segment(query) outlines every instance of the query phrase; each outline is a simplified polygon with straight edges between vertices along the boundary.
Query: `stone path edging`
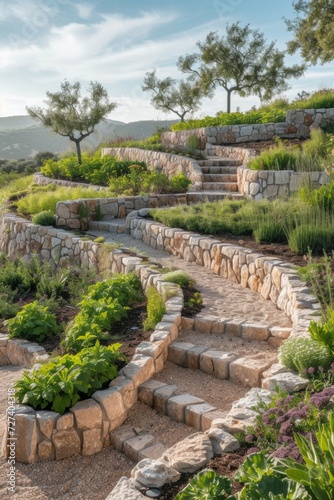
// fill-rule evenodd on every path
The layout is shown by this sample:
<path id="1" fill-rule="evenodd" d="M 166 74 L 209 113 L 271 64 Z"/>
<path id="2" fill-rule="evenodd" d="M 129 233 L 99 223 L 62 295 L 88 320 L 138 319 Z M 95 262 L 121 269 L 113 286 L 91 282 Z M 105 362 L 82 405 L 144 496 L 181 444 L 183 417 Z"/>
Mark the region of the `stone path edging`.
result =
<path id="1" fill-rule="evenodd" d="M 218 240 L 176 228 L 171 228 L 160 223 L 147 220 L 139 216 L 138 211 L 128 215 L 127 224 L 130 228 L 130 234 L 136 239 L 141 239 L 148 245 L 160 250 L 164 250 L 185 260 L 211 269 L 214 273 L 259 293 L 265 299 L 269 299 L 292 320 L 293 326 L 292 335 L 306 335 L 310 323 L 320 311 L 320 305 L 307 286 L 300 279 L 293 266 L 281 260 L 259 254 L 240 246 L 222 243 Z"/>

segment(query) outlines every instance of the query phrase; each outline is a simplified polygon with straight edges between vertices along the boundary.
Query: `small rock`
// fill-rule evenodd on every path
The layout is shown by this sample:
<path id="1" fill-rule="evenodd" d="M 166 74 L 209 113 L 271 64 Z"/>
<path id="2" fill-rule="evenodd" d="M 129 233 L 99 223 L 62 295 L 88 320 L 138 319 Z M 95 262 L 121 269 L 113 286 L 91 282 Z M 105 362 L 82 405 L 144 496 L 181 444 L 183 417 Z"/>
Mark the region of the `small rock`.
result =
<path id="1" fill-rule="evenodd" d="M 186 438 L 167 450 L 162 457 L 170 467 L 180 472 L 192 473 L 206 465 L 213 456 L 213 451 L 211 442 L 208 436 L 202 433 L 196 433 Z"/>
<path id="2" fill-rule="evenodd" d="M 220 455 L 232 452 L 238 450 L 240 447 L 240 442 L 236 439 L 230 434 L 226 432 L 219 428 L 212 428 L 208 431 L 208 435 L 211 440 L 213 447 L 214 452 L 216 455 Z"/>
<path id="3" fill-rule="evenodd" d="M 135 481 L 139 482 L 142 486 L 151 487 L 160 487 L 165 484 L 177 481 L 180 479 L 180 473 L 157 460 L 145 459 L 138 463 L 132 471 L 131 476 Z"/>
<path id="4" fill-rule="evenodd" d="M 143 495 L 136 489 L 131 480 L 126 477 L 121 477 L 114 489 L 111 492 L 105 500 L 140 500 L 145 499 L 145 496 Z"/>

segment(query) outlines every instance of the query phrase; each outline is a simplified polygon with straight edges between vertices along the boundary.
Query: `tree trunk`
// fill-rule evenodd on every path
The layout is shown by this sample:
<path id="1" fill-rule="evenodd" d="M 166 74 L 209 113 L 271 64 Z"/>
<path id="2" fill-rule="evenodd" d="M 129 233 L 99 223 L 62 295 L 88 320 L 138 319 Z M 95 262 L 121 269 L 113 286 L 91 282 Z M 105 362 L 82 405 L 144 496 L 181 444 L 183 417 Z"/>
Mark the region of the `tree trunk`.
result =
<path id="1" fill-rule="evenodd" d="M 76 147 L 77 152 L 78 162 L 81 166 L 82 163 L 82 161 L 81 150 L 80 141 L 75 141 Z"/>
<path id="2" fill-rule="evenodd" d="M 230 113 L 231 111 L 231 98 L 232 90 L 228 89 L 230 90 L 227 90 L 227 113 Z"/>

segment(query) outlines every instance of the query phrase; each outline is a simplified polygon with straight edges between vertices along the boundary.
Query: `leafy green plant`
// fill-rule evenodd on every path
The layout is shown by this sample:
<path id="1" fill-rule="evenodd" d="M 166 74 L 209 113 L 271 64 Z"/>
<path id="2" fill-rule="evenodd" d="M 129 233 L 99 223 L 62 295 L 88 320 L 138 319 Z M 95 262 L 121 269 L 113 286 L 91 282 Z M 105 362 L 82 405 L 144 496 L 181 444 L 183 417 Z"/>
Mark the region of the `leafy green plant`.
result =
<path id="1" fill-rule="evenodd" d="M 75 355 L 67 354 L 53 359 L 36 370 L 25 372 L 15 385 L 16 395 L 20 403 L 28 404 L 37 410 L 49 409 L 62 414 L 80 400 L 91 397 L 94 392 L 102 388 L 117 376 L 119 368 L 125 363 L 126 358 L 119 350 L 120 344 L 116 344 L 105 347 L 96 342 L 94 347 L 85 348 Z"/>
<path id="2" fill-rule="evenodd" d="M 326 347 L 330 352 L 334 360 L 334 310 L 328 310 L 328 317 L 327 321 L 321 323 L 313 321 L 312 320 L 309 327 L 309 331 L 312 339 L 320 343 Z"/>
<path id="3" fill-rule="evenodd" d="M 332 249 L 334 244 L 334 238 L 332 224 L 326 226 L 320 222 L 320 225 L 308 224 L 301 224 L 291 231 L 288 237 L 288 245 L 293 251 L 299 254 L 306 254 L 310 252 L 312 254 L 322 254 L 322 253 Z"/>
<path id="4" fill-rule="evenodd" d="M 63 343 L 66 350 L 72 350 L 77 352 L 84 346 L 92 345 L 97 340 L 105 340 L 110 337 L 106 332 L 111 330 L 116 323 L 127 316 L 132 304 L 143 299 L 140 287 L 140 280 L 135 275 L 131 273 L 127 275 L 117 275 L 107 280 L 102 281 L 90 286 L 83 300 L 78 304 L 80 311 L 71 324 L 67 327 Z"/>
<path id="5" fill-rule="evenodd" d="M 36 214 L 32 219 L 33 224 L 45 226 L 54 226 L 56 222 L 56 218 L 54 214 L 50 211 L 43 211 L 41 212 Z"/>
<path id="6" fill-rule="evenodd" d="M 287 367 L 293 370 L 298 371 L 301 375 L 305 375 L 310 368 L 316 371 L 321 366 L 325 371 L 330 366 L 332 359 L 331 353 L 327 347 L 317 340 L 311 338 L 301 337 L 295 337 L 287 340 L 279 349 L 281 362 Z"/>
<path id="7" fill-rule="evenodd" d="M 232 500 L 282 500 L 289 499 L 293 500 L 306 499 L 310 500 L 304 489 L 295 482 L 283 477 L 281 473 L 276 460 L 270 457 L 266 457 L 264 452 L 251 454 L 240 467 L 234 478 L 237 482 L 245 483 L 245 486 L 240 493 L 230 498 Z"/>
<path id="8" fill-rule="evenodd" d="M 334 414 L 332 411 L 328 416 L 328 422 L 320 424 L 319 429 L 315 434 L 317 443 L 310 441 L 303 436 L 296 434 L 295 439 L 304 461 L 304 463 L 300 464 L 294 461 L 282 461 L 282 465 L 286 467 L 284 471 L 287 477 L 300 484 L 303 485 L 312 500 L 332 500 L 334 497 L 334 465 L 333 461 L 334 453 Z"/>
<path id="9" fill-rule="evenodd" d="M 144 323 L 144 328 L 147 330 L 154 330 L 156 325 L 162 318 L 166 311 L 165 305 L 162 297 L 154 286 L 149 286 L 146 291 L 147 303 L 147 317 Z"/>
<path id="10" fill-rule="evenodd" d="M 267 221 L 259 223 L 259 225 L 254 229 L 253 234 L 256 242 L 259 243 L 286 243 L 287 241 L 286 235 L 283 226 L 281 222 L 273 220 L 271 222 Z"/>
<path id="11" fill-rule="evenodd" d="M 298 154 L 295 150 L 288 149 L 282 141 L 279 144 L 261 152 L 261 154 L 248 162 L 248 168 L 255 170 L 295 170 Z"/>
<path id="12" fill-rule="evenodd" d="M 232 490 L 232 485 L 231 480 L 227 477 L 221 476 L 212 470 L 208 469 L 205 469 L 198 473 L 195 477 L 191 479 L 187 486 L 180 492 L 176 495 L 175 500 L 222 500 L 227 499 Z"/>
<path id="13" fill-rule="evenodd" d="M 37 300 L 28 304 L 27 304 L 17 313 L 15 317 L 7 320 L 6 325 L 8 329 L 10 338 L 17 337 L 28 340 L 35 341 L 42 341 L 59 333 L 59 327 L 55 315 L 49 312 L 47 307 L 40 305 Z"/>

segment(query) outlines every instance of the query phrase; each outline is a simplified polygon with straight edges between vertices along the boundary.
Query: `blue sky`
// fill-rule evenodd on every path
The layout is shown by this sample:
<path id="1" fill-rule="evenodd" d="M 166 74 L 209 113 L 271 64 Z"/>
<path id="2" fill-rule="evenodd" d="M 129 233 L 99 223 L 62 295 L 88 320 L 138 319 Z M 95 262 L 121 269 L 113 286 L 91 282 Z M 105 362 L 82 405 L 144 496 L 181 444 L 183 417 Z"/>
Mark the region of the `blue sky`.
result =
<path id="1" fill-rule="evenodd" d="M 77 2 L 69 0 L 12 0 L 0 2 L 0 116 L 26 115 L 25 106 L 42 105 L 48 91 L 57 91 L 64 78 L 71 82 L 80 81 L 85 89 L 91 81 L 98 81 L 107 88 L 110 98 L 118 103 L 118 107 L 109 117 L 113 119 L 128 122 L 137 120 L 175 118 L 175 115 L 166 115 L 150 106 L 150 94 L 142 92 L 141 87 L 145 73 L 156 68 L 159 79 L 164 77 L 183 78 L 175 66 L 179 56 L 196 51 L 196 42 L 204 39 L 209 31 L 218 31 L 220 35 L 224 35 L 226 24 L 238 21 L 243 25 L 248 24 L 264 33 L 268 41 L 276 40 L 278 48 L 284 50 L 289 36 L 283 18 L 294 18 L 292 0 L 281 0 L 277 2 L 265 0 L 153 0 L 98 0 Z M 292 88 L 284 94 L 293 99 L 301 90 L 316 90 L 325 86 L 334 86 L 334 62 L 321 66 L 311 66 L 300 80 L 290 80 Z M 201 109 L 195 116 L 202 116 L 226 109 L 226 99 L 223 90 L 218 90 L 212 100 L 205 100 Z M 247 110 L 253 105 L 260 105 L 257 97 L 241 98 L 234 95 L 231 109 Z M 285 60 L 289 63 L 301 62 L 296 55 Z"/>

